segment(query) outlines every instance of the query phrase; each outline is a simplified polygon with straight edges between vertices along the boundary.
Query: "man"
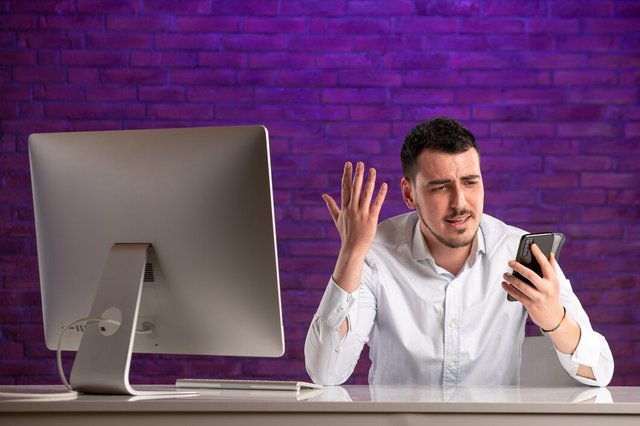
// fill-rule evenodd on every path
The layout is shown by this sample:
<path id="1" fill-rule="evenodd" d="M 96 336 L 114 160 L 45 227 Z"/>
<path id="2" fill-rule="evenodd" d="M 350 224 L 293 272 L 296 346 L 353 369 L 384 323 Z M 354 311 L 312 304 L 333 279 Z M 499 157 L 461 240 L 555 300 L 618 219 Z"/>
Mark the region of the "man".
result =
<path id="1" fill-rule="evenodd" d="M 305 357 L 308 374 L 315 382 L 331 385 L 344 383 L 352 373 L 364 344 L 369 344 L 372 364 L 369 376 L 369 384 L 476 385 L 513 385 L 519 382 L 520 357 L 527 315 L 544 331 L 554 344 L 560 361 L 569 374 L 578 381 L 589 385 L 606 386 L 613 375 L 613 358 L 605 338 L 592 330 L 589 319 L 552 254 L 548 260 L 534 244 L 531 250 L 542 267 L 542 277 L 513 260 L 523 231 L 483 213 L 484 192 L 478 148 L 473 135 L 458 122 L 443 117 L 418 124 L 406 137 L 401 154 L 403 173 L 401 184 L 403 199 L 412 212 L 389 219 L 378 225 L 378 217 L 388 187 L 384 182 L 375 195 L 375 169 L 369 169 L 366 178 L 363 164 L 345 165 L 342 182 L 341 208 L 328 194 L 323 196 L 341 237 L 341 246 L 333 274 L 309 330 L 305 344 Z M 512 269 L 530 280 L 534 286 L 529 286 L 509 273 Z M 521 303 L 507 301 L 507 293 Z"/>

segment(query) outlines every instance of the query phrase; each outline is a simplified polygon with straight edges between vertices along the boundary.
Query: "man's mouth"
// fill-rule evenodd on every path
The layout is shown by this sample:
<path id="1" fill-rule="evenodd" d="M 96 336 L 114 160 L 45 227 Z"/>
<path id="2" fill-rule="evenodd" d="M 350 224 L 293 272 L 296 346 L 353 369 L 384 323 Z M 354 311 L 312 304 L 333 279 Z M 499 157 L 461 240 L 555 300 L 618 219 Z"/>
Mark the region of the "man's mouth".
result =
<path id="1" fill-rule="evenodd" d="M 453 226 L 462 226 L 466 224 L 471 218 L 471 214 L 466 214 L 462 215 L 458 215 L 450 217 L 445 218 L 446 222 Z"/>

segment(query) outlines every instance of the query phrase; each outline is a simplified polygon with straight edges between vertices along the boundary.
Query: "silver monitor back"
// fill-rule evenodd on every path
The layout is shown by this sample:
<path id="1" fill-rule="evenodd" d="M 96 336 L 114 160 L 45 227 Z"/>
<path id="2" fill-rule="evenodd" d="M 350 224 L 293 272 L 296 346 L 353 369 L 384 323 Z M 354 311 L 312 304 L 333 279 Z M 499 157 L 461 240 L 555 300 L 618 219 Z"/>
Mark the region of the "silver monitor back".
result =
<path id="1" fill-rule="evenodd" d="M 29 143 L 44 324 L 47 348 L 54 349 L 64 324 L 88 316 L 110 251 L 114 244 L 143 243 L 152 245 L 145 273 L 137 325 L 152 332 L 136 335 L 133 351 L 153 353 L 249 356 L 281 356 L 284 346 L 267 129 L 261 126 L 222 127 L 32 134 Z M 77 350 L 85 327 L 79 324 L 66 334 L 62 347 L 68 350 Z"/>

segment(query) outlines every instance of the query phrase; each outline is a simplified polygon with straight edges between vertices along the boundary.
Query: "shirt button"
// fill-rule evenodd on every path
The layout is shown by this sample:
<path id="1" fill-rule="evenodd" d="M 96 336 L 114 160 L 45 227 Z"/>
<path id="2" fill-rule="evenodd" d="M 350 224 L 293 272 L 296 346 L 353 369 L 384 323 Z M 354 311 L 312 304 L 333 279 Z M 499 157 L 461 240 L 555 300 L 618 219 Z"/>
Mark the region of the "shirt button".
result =
<path id="1" fill-rule="evenodd" d="M 455 367 L 455 363 L 453 361 L 449 361 L 447 365 L 449 369 L 453 369 Z"/>
<path id="2" fill-rule="evenodd" d="M 336 346 L 334 350 L 335 350 L 336 353 L 340 352 L 340 347 Z"/>
<path id="3" fill-rule="evenodd" d="M 454 328 L 456 326 L 456 322 L 453 320 L 449 322 L 449 326 L 450 328 Z"/>

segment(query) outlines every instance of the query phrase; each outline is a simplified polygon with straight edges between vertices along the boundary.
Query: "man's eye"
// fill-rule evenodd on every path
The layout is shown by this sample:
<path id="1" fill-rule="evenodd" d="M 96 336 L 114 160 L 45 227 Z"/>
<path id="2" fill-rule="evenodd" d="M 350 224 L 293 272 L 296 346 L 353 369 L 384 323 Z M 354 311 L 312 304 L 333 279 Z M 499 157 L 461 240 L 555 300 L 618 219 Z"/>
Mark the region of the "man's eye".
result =
<path id="1" fill-rule="evenodd" d="M 443 186 L 439 186 L 432 188 L 433 193 L 434 192 L 438 192 L 443 191 L 447 188 L 446 187 L 445 185 L 441 185 Z"/>

